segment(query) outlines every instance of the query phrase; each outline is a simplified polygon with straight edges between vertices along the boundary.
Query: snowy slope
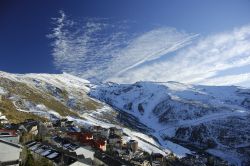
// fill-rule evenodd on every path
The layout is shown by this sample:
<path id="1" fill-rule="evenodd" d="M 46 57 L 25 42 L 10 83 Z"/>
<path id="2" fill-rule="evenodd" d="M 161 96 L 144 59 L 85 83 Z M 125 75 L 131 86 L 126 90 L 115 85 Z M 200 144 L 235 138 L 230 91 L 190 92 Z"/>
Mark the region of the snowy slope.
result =
<path id="1" fill-rule="evenodd" d="M 4 100 L 7 104 L 12 103 L 14 108 L 18 111 L 27 112 L 51 119 L 65 117 L 71 118 L 85 125 L 101 125 L 105 127 L 114 126 L 123 127 L 125 133 L 129 136 L 123 139 L 134 139 L 138 140 L 140 146 L 149 152 L 166 153 L 173 152 L 177 157 L 182 157 L 189 153 L 193 153 L 199 149 L 220 157 L 233 163 L 239 165 L 244 161 L 249 161 L 250 157 L 250 123 L 248 119 L 250 118 L 250 90 L 245 88 L 233 86 L 222 86 L 218 87 L 214 86 L 188 85 L 176 82 L 138 82 L 134 84 L 124 84 L 108 83 L 95 85 L 86 80 L 65 73 L 61 74 L 13 74 L 0 72 L 0 95 L 4 96 Z"/>
<path id="2" fill-rule="evenodd" d="M 165 82 L 161 83 L 151 82 L 138 82 L 134 84 L 122 84 L 108 83 L 96 86 L 91 89 L 90 95 L 111 105 L 119 109 L 127 112 L 137 117 L 141 122 L 155 130 L 152 134 L 156 136 L 162 145 L 178 154 L 177 148 L 172 148 L 173 141 L 187 147 L 191 146 L 204 149 L 211 153 L 216 151 L 217 155 L 220 150 L 224 152 L 225 159 L 228 159 L 228 156 L 235 156 L 230 162 L 237 164 L 250 158 L 248 153 L 250 142 L 250 125 L 248 121 L 250 117 L 250 90 L 241 87 L 231 86 L 215 86 L 187 85 L 176 82 Z M 187 152 L 187 149 L 181 150 Z M 242 125 L 242 129 L 238 128 Z"/>
<path id="3" fill-rule="evenodd" d="M 150 153 L 154 152 L 166 155 L 165 151 L 154 141 L 152 137 L 146 135 L 135 131 L 132 129 L 141 130 L 147 130 L 147 128 L 143 126 L 140 127 L 139 123 L 131 117 L 123 115 L 119 113 L 106 104 L 88 96 L 90 89 L 93 85 L 88 81 L 65 73 L 61 74 L 13 74 L 4 72 L 0 72 L 0 95 L 4 95 L 4 100 L 0 102 L 0 110 L 9 111 L 7 107 L 2 107 L 5 103 L 14 105 L 11 109 L 15 108 L 18 111 L 24 113 L 30 113 L 40 117 L 43 117 L 51 120 L 64 117 L 77 122 L 82 125 L 87 126 L 98 125 L 104 127 L 122 127 L 124 131 L 128 136 L 128 139 L 136 139 L 139 143 L 139 147 Z M 119 118 L 124 116 L 127 121 L 130 117 L 132 122 L 123 124 Z M 128 127 L 126 129 L 127 124 L 131 124 Z M 150 142 L 144 141 L 150 139 Z M 3 114 L 1 117 L 5 117 Z"/>

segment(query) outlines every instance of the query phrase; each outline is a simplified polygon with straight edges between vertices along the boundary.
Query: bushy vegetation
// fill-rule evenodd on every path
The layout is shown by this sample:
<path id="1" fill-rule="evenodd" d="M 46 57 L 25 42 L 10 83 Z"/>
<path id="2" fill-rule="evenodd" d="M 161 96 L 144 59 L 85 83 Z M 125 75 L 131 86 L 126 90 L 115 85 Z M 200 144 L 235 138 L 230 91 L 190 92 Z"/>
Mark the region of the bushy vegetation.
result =
<path id="1" fill-rule="evenodd" d="M 51 161 L 43 157 L 34 157 L 30 150 L 29 150 L 26 148 L 25 147 L 22 151 L 21 155 L 22 159 L 22 164 L 19 165 L 24 166 L 37 166 L 35 165 L 40 166 L 51 166 L 54 164 Z"/>
<path id="2" fill-rule="evenodd" d="M 8 99 L 3 98 L 0 102 L 0 112 L 5 115 L 8 120 L 12 123 L 19 123 L 25 121 L 27 119 L 32 119 L 42 121 L 46 121 L 46 119 L 38 116 L 31 113 L 21 112 L 17 110 L 16 109 L 12 102 Z"/>
<path id="3" fill-rule="evenodd" d="M 58 101 L 53 97 L 48 94 L 44 93 L 43 92 L 32 88 L 23 83 L 10 80 L 6 78 L 1 78 L 0 82 L 0 86 L 4 87 L 11 95 L 15 94 L 29 101 L 31 101 L 38 104 L 43 104 L 50 109 L 55 111 L 59 113 L 61 116 L 65 116 L 69 115 L 74 116 L 78 116 L 78 114 L 69 110 L 64 104 Z"/>

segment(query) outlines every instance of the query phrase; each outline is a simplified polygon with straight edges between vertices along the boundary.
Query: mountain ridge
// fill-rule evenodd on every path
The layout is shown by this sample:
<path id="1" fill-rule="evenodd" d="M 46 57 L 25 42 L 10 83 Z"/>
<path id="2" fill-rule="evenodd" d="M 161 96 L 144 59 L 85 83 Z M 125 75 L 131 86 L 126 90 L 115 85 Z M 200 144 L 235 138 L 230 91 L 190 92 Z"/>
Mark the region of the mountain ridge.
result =
<path id="1" fill-rule="evenodd" d="M 200 150 L 222 158 L 234 164 L 239 165 L 243 162 L 249 162 L 250 140 L 250 124 L 248 120 L 250 117 L 250 89 L 237 86 L 211 86 L 183 84 L 174 81 L 164 82 L 137 82 L 133 84 L 101 83 L 95 84 L 88 81 L 71 75 L 66 73 L 60 74 L 12 74 L 4 72 L 0 72 L 0 95 L 4 96 L 4 101 L 9 104 L 18 111 L 27 113 L 31 113 L 40 117 L 52 119 L 67 116 L 73 117 L 80 122 L 84 120 L 89 123 L 104 124 L 108 124 L 131 127 L 135 130 L 143 132 L 144 135 L 128 130 L 127 133 L 145 140 L 150 140 L 154 146 L 147 145 L 147 150 L 159 151 L 161 153 L 172 151 L 177 156 L 182 157 Z M 155 146 L 160 147 L 161 151 L 155 149 Z M 155 140 L 147 136 L 153 136 Z M 123 116 L 123 120 L 118 118 Z M 1 105 L 5 104 L 1 101 Z"/>

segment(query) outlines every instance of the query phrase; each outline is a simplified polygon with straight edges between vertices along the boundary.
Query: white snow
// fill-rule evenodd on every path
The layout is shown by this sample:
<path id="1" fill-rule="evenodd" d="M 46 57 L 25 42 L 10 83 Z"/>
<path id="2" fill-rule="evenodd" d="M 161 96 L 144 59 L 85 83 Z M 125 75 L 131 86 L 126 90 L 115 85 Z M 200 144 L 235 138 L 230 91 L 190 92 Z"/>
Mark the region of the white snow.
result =
<path id="1" fill-rule="evenodd" d="M 234 157 L 238 155 L 234 154 L 231 154 L 225 150 L 222 151 L 217 149 L 209 149 L 205 151 L 207 151 L 207 152 L 223 159 L 227 161 L 232 164 L 239 166 L 241 166 L 241 161 L 238 159 L 240 158 Z"/>
<path id="2" fill-rule="evenodd" d="M 222 119 L 226 119 L 227 117 L 236 116 L 245 116 L 250 113 L 243 110 L 236 110 L 238 111 L 230 112 L 225 112 L 210 114 L 197 119 L 181 121 L 178 124 L 165 126 L 165 127 L 157 131 L 160 133 L 164 133 L 165 136 L 172 137 L 175 135 L 175 132 L 178 127 L 183 126 L 187 127 L 188 126 L 194 126 L 203 123 L 209 122 L 215 120 Z"/>
<path id="3" fill-rule="evenodd" d="M 20 100 L 20 98 L 16 96 L 14 96 L 10 99 L 12 100 L 14 105 L 18 111 L 30 113 L 32 113 L 52 120 L 56 118 L 56 119 L 60 119 L 61 118 L 60 114 L 55 111 L 48 108 L 44 105 L 42 104 L 36 104 L 29 101 L 23 100 L 22 99 L 23 104 L 21 109 L 16 103 L 16 102 Z"/>
<path id="4" fill-rule="evenodd" d="M 123 137 L 127 140 L 134 139 L 139 142 L 139 147 L 150 153 L 155 152 L 163 154 L 173 152 L 176 156 L 181 157 L 188 153 L 192 153 L 191 151 L 175 143 L 162 139 L 163 136 L 171 137 L 175 135 L 176 129 L 181 126 L 190 126 L 199 125 L 202 123 L 207 123 L 218 120 L 223 120 L 230 117 L 243 117 L 249 115 L 250 110 L 241 104 L 245 99 L 250 97 L 250 90 L 234 86 L 222 86 L 218 87 L 214 86 L 189 85 L 176 82 L 138 82 L 132 85 L 126 84 L 116 84 L 112 83 L 93 85 L 88 81 L 71 75 L 66 73 L 60 74 L 11 74 L 0 71 L 0 77 L 7 78 L 11 80 L 24 83 L 31 87 L 44 92 L 54 92 L 54 88 L 59 88 L 67 91 L 71 104 L 77 101 L 86 100 L 88 92 L 94 97 L 102 100 L 117 108 L 122 110 L 138 118 L 140 122 L 151 128 L 156 132 L 149 133 L 158 139 L 159 143 L 150 136 L 124 128 L 123 130 L 129 137 Z M 106 128 L 111 127 L 120 127 L 113 124 L 104 122 L 96 119 L 95 116 L 110 112 L 112 108 L 102 104 L 102 108 L 83 114 L 81 119 L 71 117 L 67 117 L 69 120 L 73 120 L 79 124 L 88 127 L 95 125 L 99 125 Z M 43 116 L 60 118 L 60 115 L 53 110 L 48 109 L 42 104 L 34 104 L 28 101 L 24 101 L 24 108 L 18 108 L 19 111 L 31 112 Z M 164 107 L 163 101 L 173 108 L 168 120 L 164 120 L 164 122 L 159 122 L 160 115 L 167 112 L 167 107 Z M 224 156 L 220 151 L 210 150 L 209 152 L 219 156 Z M 20 97 L 14 95 L 9 98 L 14 102 L 20 100 Z M 158 105 L 162 106 L 158 115 L 154 114 L 155 109 Z M 6 93 L 5 89 L 0 86 L 0 95 Z M 54 96 L 59 102 L 61 100 L 60 96 Z M 139 105 L 143 106 L 143 111 L 139 111 Z M 131 109 L 127 104 L 131 104 Z M 228 156 L 234 156 L 232 153 Z"/>
<path id="5" fill-rule="evenodd" d="M 137 140 L 138 142 L 138 146 L 145 151 L 149 152 L 150 153 L 154 152 L 156 153 L 160 153 L 164 155 L 171 152 L 166 149 L 161 148 L 157 142 L 151 137 L 141 133 L 133 131 L 127 128 L 123 128 L 123 132 L 129 136 L 130 137 L 124 137 L 125 139 L 130 140 L 130 139 Z M 73 118 L 74 117 L 67 117 L 68 120 L 77 122 L 80 125 L 84 126 L 88 128 L 94 125 L 102 126 L 102 127 L 106 128 L 115 127 L 120 128 L 120 126 L 115 125 L 99 121 L 87 115 L 85 117 L 86 120 Z"/>
<path id="6" fill-rule="evenodd" d="M 189 85 L 171 81 L 172 82 L 138 82 L 134 84 L 121 84 L 109 83 L 95 86 L 90 93 L 94 97 L 107 102 L 113 106 L 137 117 L 140 122 L 155 130 L 155 132 L 150 134 L 155 136 L 163 147 L 173 152 L 176 156 L 181 157 L 185 156 L 186 153 L 192 153 L 191 151 L 181 146 L 167 140 L 162 140 L 162 136 L 174 137 L 177 128 L 181 126 L 189 126 L 198 125 L 202 123 L 207 123 L 215 120 L 224 119 L 231 117 L 244 117 L 249 115 L 249 110 L 240 105 L 244 100 L 247 93 L 250 94 L 250 90 L 239 88 L 241 87 L 229 86 L 222 86 L 218 87 L 212 86 Z M 173 118 L 163 123 L 159 123 L 159 116 L 156 116 L 153 112 L 158 105 L 165 101 L 170 105 L 174 111 L 168 116 Z M 139 105 L 143 106 L 144 112 L 139 111 Z M 159 114 L 161 114 L 168 109 L 163 107 Z M 125 105 L 130 103 L 130 108 Z M 244 95 L 240 95 L 239 93 L 245 93 Z"/>
<path id="7" fill-rule="evenodd" d="M 58 156 L 60 154 L 56 152 L 53 153 L 47 156 L 47 158 L 52 159 Z"/>
<path id="8" fill-rule="evenodd" d="M 0 87 L 0 95 L 5 95 L 7 93 L 3 87 Z"/>
<path id="9" fill-rule="evenodd" d="M 8 120 L 5 115 L 2 115 L 2 112 L 0 112 L 0 120 Z"/>

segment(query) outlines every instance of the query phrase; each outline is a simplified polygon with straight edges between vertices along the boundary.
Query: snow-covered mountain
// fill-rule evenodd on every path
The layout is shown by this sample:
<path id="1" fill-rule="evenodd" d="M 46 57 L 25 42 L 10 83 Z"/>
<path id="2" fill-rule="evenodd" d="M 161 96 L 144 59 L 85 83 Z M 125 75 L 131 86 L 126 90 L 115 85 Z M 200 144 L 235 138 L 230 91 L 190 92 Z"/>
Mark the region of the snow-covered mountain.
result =
<path id="1" fill-rule="evenodd" d="M 80 125 L 89 126 L 96 125 L 108 128 L 114 126 L 123 129 L 123 132 L 127 135 L 123 138 L 127 140 L 133 139 L 138 141 L 140 148 L 149 153 L 154 152 L 166 155 L 164 148 L 160 146 L 158 142 L 151 137 L 141 132 L 149 133 L 151 129 L 138 121 L 136 118 L 131 115 L 124 112 L 119 112 L 108 105 L 100 101 L 89 96 L 91 89 L 94 85 L 88 81 L 65 73 L 63 74 L 13 74 L 4 72 L 0 72 L 0 108 L 1 118 L 6 118 L 11 122 L 18 123 L 30 118 L 41 120 L 47 119 L 52 120 L 64 117 L 74 121 Z"/>
<path id="2" fill-rule="evenodd" d="M 211 154 L 216 155 L 236 164 L 240 164 L 241 162 L 250 160 L 250 98 L 250 89 L 246 89 L 241 87 L 231 86 L 209 86 L 187 85 L 176 82 L 157 83 L 155 82 L 138 82 L 134 84 L 126 84 L 106 83 L 92 88 L 90 94 L 94 97 L 107 103 L 112 106 L 131 114 L 138 118 L 140 122 L 150 127 L 154 130 L 153 135 L 158 138 L 159 142 L 165 147 L 173 151 L 178 153 L 176 146 L 172 146 L 172 141 L 193 150 L 202 149 Z M 187 152 L 185 149 L 180 148 L 179 150 Z"/>
<path id="3" fill-rule="evenodd" d="M 166 153 L 173 152 L 177 157 L 182 157 L 189 153 L 204 151 L 219 157 L 238 165 L 246 161 L 250 162 L 250 123 L 248 119 L 250 118 L 250 89 L 233 86 L 211 86 L 187 85 L 176 82 L 138 82 L 134 84 L 118 84 L 114 83 L 94 84 L 86 80 L 67 74 L 13 74 L 0 72 L 0 112 L 8 119 L 14 122 L 21 120 L 24 116 L 33 117 L 32 115 L 42 118 L 54 119 L 56 118 L 67 117 L 85 125 L 94 124 L 105 126 L 115 126 L 122 127 L 124 132 L 130 137 L 139 141 L 139 145 L 149 152 Z"/>

